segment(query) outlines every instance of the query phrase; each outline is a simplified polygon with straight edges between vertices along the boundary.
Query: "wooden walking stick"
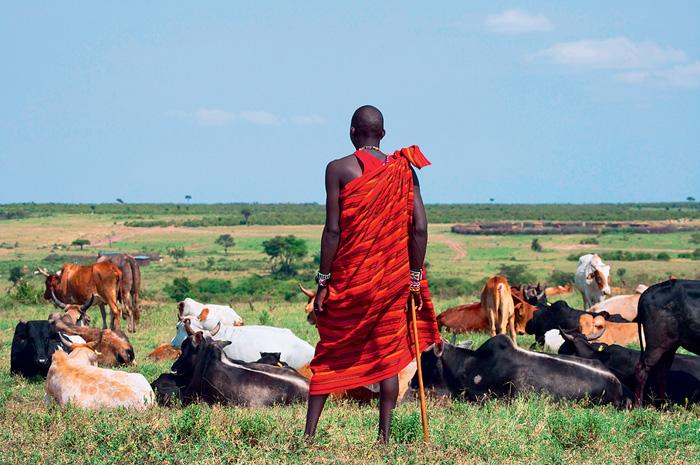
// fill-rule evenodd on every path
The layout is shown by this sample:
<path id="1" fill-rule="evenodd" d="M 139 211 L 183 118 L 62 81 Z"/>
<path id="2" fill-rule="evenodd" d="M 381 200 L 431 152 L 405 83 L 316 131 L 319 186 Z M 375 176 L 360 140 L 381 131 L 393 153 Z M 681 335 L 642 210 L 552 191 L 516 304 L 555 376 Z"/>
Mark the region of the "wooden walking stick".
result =
<path id="1" fill-rule="evenodd" d="M 421 362 L 421 354 L 419 344 L 416 311 L 414 299 L 410 298 L 410 307 L 413 326 L 413 336 L 415 347 L 418 380 L 420 399 L 422 423 L 424 436 L 424 443 L 429 444 L 429 438 L 427 414 L 425 392 L 423 382 Z"/>

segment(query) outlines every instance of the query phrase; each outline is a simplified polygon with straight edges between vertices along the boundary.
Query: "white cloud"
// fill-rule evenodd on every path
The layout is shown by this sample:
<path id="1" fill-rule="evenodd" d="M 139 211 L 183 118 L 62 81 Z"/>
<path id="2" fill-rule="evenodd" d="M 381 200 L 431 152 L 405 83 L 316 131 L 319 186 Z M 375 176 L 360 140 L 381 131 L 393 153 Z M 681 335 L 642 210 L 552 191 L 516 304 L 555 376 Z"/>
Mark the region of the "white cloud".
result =
<path id="1" fill-rule="evenodd" d="M 487 29 L 493 32 L 500 33 L 515 34 L 531 32 L 540 32 L 552 30 L 552 25 L 550 21 L 546 16 L 539 14 L 531 14 L 524 10 L 510 9 L 498 14 L 488 16 L 485 21 L 485 25 Z"/>
<path id="2" fill-rule="evenodd" d="M 302 125 L 320 125 L 325 124 L 326 120 L 322 117 L 314 114 L 312 115 L 299 115 L 293 116 L 289 119 L 293 124 Z"/>
<path id="3" fill-rule="evenodd" d="M 670 68 L 648 71 L 637 71 L 618 74 L 614 77 L 621 81 L 629 83 L 650 83 L 663 85 L 671 87 L 678 87 L 687 88 L 700 87 L 700 60 L 693 63 L 675 66 Z"/>
<path id="4" fill-rule="evenodd" d="M 685 61 L 687 57 L 684 51 L 671 48 L 664 48 L 651 41 L 635 42 L 625 37 L 618 37 L 607 39 L 598 40 L 592 39 L 559 43 L 532 56 L 535 59 L 541 59 L 552 63 L 579 68 L 614 69 L 630 69 L 635 70 L 655 68 L 662 66 Z"/>
<path id="5" fill-rule="evenodd" d="M 245 120 L 249 122 L 254 124 L 265 125 L 275 125 L 280 124 L 281 120 L 278 116 L 272 113 L 264 111 L 240 111 L 240 117 Z"/>
<path id="6" fill-rule="evenodd" d="M 195 114 L 196 119 L 201 125 L 208 126 L 222 126 L 228 124 L 234 120 L 236 114 L 224 110 L 204 108 L 199 108 Z"/>

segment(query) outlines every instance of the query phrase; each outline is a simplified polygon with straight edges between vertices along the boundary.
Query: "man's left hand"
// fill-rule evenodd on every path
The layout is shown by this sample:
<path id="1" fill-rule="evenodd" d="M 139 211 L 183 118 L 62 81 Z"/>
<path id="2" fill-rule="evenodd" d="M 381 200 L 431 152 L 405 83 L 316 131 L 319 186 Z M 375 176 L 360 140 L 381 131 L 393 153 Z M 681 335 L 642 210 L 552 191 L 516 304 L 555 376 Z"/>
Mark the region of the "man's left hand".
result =
<path id="1" fill-rule="evenodd" d="M 314 304 L 313 309 L 315 313 L 322 313 L 324 310 L 323 305 L 324 301 L 328 294 L 328 288 L 319 286 L 314 300 Z"/>
<path id="2" fill-rule="evenodd" d="M 406 307 L 405 307 L 407 312 L 410 307 L 411 301 L 413 301 L 414 302 L 416 311 L 418 312 L 423 308 L 423 304 L 422 297 L 420 293 L 409 292 L 408 301 L 407 299 Z"/>

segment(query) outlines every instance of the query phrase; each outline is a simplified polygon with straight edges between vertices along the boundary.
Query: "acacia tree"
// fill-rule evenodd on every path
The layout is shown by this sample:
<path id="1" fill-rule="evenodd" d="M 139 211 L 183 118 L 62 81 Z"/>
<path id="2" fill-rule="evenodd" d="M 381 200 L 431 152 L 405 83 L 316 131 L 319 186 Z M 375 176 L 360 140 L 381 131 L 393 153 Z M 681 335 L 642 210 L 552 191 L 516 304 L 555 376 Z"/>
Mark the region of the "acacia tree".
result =
<path id="1" fill-rule="evenodd" d="M 167 254 L 172 258 L 175 260 L 176 264 L 179 263 L 179 260 L 185 257 L 186 253 L 184 247 L 174 247 L 167 250 Z"/>
<path id="2" fill-rule="evenodd" d="M 85 245 L 90 245 L 90 241 L 86 239 L 77 239 L 72 242 L 72 245 L 77 246 L 79 246 L 81 251 L 82 251 Z"/>
<path id="3" fill-rule="evenodd" d="M 543 247 L 539 241 L 539 239 L 538 238 L 534 238 L 531 243 L 531 250 L 537 253 L 539 253 L 543 251 Z"/>
<path id="4" fill-rule="evenodd" d="M 297 273 L 295 262 L 303 259 L 308 253 L 306 241 L 293 235 L 286 236 L 276 236 L 269 240 L 263 242 L 263 250 L 270 258 L 273 273 L 284 276 L 293 276 Z"/>
<path id="5" fill-rule="evenodd" d="M 225 255 L 227 255 L 227 250 L 235 245 L 235 243 L 234 239 L 231 234 L 222 234 L 216 239 L 215 243 L 222 246 L 224 250 Z"/>
<path id="6" fill-rule="evenodd" d="M 248 208 L 246 207 L 241 210 L 241 214 L 243 215 L 246 226 L 249 225 L 249 219 L 252 214 L 252 211 Z"/>

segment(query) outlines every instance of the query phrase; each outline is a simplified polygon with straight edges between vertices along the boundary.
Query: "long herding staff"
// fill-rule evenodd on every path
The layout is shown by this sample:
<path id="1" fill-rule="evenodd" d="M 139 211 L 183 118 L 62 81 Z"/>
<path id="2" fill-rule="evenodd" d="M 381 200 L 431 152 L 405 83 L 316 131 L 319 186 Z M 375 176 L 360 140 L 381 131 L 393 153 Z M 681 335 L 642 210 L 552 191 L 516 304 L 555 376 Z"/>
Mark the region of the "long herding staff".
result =
<path id="1" fill-rule="evenodd" d="M 415 347 L 418 381 L 420 397 L 421 413 L 424 438 L 424 443 L 429 444 L 429 437 L 427 415 L 426 402 L 423 382 L 421 362 L 421 354 L 419 345 L 416 312 L 415 303 L 412 297 L 410 300 L 410 307 L 413 326 L 413 335 Z"/>

